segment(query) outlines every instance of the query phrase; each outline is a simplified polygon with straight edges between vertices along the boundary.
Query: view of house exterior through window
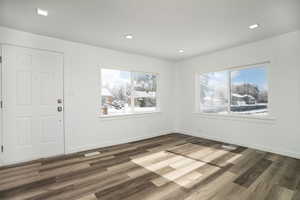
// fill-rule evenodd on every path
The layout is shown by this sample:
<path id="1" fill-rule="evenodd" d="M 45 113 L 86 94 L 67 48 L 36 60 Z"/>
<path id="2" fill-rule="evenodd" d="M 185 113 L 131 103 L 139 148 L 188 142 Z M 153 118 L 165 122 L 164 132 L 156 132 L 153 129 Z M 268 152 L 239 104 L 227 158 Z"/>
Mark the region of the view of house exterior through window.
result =
<path id="1" fill-rule="evenodd" d="M 101 115 L 107 115 L 128 114 L 142 112 L 151 112 L 157 110 L 157 76 L 156 74 L 140 72 L 134 72 L 118 70 L 110 69 L 101 69 Z"/>
<path id="2" fill-rule="evenodd" d="M 231 104 L 230 108 L 231 112 L 243 114 L 248 114 L 263 115 L 267 114 L 268 110 L 268 94 L 267 73 L 265 67 L 258 67 L 256 68 L 252 68 L 233 71 L 231 73 Z"/>
<path id="3" fill-rule="evenodd" d="M 149 74 L 141 72 L 135 72 L 133 73 L 134 87 L 134 93 L 133 91 L 134 97 L 134 110 L 139 112 L 140 111 L 146 112 L 149 111 L 155 111 L 156 109 L 157 102 L 156 101 L 157 81 L 157 76 L 153 74 Z"/>
<path id="4" fill-rule="evenodd" d="M 253 67 L 235 70 L 231 70 L 201 74 L 199 78 L 200 84 L 200 111 L 204 113 L 233 114 L 256 115 L 264 115 L 268 114 L 268 87 L 266 67 L 262 66 Z"/>

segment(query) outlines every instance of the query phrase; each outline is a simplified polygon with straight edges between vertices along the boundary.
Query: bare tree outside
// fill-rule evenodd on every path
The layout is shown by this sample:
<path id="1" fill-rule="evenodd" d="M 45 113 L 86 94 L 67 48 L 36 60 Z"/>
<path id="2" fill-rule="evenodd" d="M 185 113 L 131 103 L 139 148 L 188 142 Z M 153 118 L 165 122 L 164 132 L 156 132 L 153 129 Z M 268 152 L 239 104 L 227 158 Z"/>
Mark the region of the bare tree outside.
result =
<path id="1" fill-rule="evenodd" d="M 200 77 L 200 108 L 202 112 L 209 113 L 227 113 L 228 109 L 228 76 L 228 72 L 224 71 L 220 72 L 215 72 L 203 74 Z"/>
<path id="2" fill-rule="evenodd" d="M 101 93 L 101 111 L 103 115 L 112 114 L 132 113 L 133 111 L 140 112 L 155 111 L 157 107 L 157 99 L 156 95 L 157 89 L 157 75 L 149 73 L 139 72 L 132 72 L 119 70 L 107 69 L 101 69 L 101 82 L 102 86 Z"/>
<path id="3" fill-rule="evenodd" d="M 102 114 L 111 114 L 126 113 L 130 113 L 131 111 L 131 81 L 130 72 L 118 70 L 106 69 L 102 69 L 101 73 L 102 89 L 101 99 L 102 109 Z"/>
<path id="4" fill-rule="evenodd" d="M 242 114 L 253 115 L 263 115 L 267 114 L 268 110 L 268 95 L 267 78 L 266 71 L 265 67 L 258 67 L 254 68 L 250 68 L 233 71 L 231 73 L 231 104 L 230 108 L 231 112 Z"/>
<path id="5" fill-rule="evenodd" d="M 157 84 L 157 75 L 149 73 L 135 72 L 133 73 L 134 91 L 134 109 L 137 111 L 152 111 L 156 109 L 157 104 L 156 100 Z"/>

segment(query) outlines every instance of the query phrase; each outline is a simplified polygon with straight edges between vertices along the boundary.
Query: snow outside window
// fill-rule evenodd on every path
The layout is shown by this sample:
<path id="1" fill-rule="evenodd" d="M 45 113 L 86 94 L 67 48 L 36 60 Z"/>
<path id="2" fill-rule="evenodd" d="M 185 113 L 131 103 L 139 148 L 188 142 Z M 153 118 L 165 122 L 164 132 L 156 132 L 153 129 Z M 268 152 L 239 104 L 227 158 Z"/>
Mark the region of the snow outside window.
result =
<path id="1" fill-rule="evenodd" d="M 154 73 L 139 72 L 135 72 L 112 69 L 101 69 L 101 115 L 111 115 L 128 114 L 139 113 L 154 112 L 158 110 L 157 99 L 157 93 L 158 75 Z"/>
<path id="2" fill-rule="evenodd" d="M 200 112 L 205 113 L 230 114 L 255 115 L 268 115 L 268 90 L 267 71 L 266 66 L 262 65 L 244 68 L 215 72 L 206 73 L 199 75 L 198 82 L 200 90 L 199 97 L 199 104 Z"/>

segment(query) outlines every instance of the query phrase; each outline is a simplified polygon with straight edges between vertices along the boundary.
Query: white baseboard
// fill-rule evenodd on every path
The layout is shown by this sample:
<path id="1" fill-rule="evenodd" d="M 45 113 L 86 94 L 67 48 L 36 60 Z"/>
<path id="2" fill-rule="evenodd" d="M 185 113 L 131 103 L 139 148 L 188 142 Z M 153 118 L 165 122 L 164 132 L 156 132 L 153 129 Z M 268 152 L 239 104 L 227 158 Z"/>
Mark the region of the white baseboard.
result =
<path id="1" fill-rule="evenodd" d="M 201 137 L 207 139 L 233 144 L 250 148 L 264 151 L 282 155 L 295 158 L 300 159 L 300 154 L 299 152 L 295 152 L 283 149 L 276 148 L 272 147 L 268 147 L 263 145 L 255 144 L 250 144 L 242 142 L 232 140 L 219 137 L 212 136 L 207 134 L 200 133 L 196 133 L 191 131 L 185 130 L 176 130 L 175 132 L 193 136 L 197 137 Z"/>
<path id="2" fill-rule="evenodd" d="M 164 135 L 172 133 L 174 133 L 174 131 L 173 131 L 167 130 L 169 131 L 162 131 L 157 133 L 145 135 L 146 136 L 142 136 L 127 138 L 121 139 L 117 141 L 109 141 L 101 142 L 101 144 L 92 145 L 88 145 L 80 146 L 75 148 L 67 149 L 65 154 L 75 153 L 77 152 L 89 150 L 99 148 L 106 147 L 114 145 L 122 144 L 136 141 L 150 138 Z"/>

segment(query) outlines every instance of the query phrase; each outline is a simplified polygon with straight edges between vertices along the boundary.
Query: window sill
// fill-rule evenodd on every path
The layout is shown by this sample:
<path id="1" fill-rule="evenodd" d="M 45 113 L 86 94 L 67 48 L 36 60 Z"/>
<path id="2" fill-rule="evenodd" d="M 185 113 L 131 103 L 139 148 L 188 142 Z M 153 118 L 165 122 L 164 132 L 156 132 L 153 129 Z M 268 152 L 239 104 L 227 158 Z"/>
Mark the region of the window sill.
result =
<path id="1" fill-rule="evenodd" d="M 150 112 L 146 112 L 130 113 L 119 114 L 109 115 L 101 115 L 98 117 L 102 120 L 117 120 L 124 119 L 135 118 L 146 117 L 151 116 L 155 114 L 160 114 L 163 112 L 159 111 L 152 111 Z"/>
<path id="2" fill-rule="evenodd" d="M 263 116 L 251 116 L 247 115 L 231 114 L 218 114 L 208 113 L 194 112 L 194 114 L 199 115 L 199 116 L 204 118 L 219 119 L 229 120 L 246 121 L 251 121 L 267 123 L 275 123 L 276 120 L 277 119 L 269 115 Z"/>

